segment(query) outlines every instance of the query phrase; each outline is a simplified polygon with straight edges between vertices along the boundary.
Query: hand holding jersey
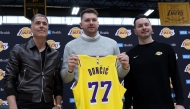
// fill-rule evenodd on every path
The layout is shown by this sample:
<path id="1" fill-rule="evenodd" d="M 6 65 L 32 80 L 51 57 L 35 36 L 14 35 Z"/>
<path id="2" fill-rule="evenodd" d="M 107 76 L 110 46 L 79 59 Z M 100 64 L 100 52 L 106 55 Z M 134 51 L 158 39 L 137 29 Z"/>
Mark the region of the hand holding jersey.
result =
<path id="1" fill-rule="evenodd" d="M 78 63 L 77 60 L 78 62 L 79 58 L 76 54 L 71 54 L 68 58 L 68 72 L 71 73 L 72 73 L 75 67 Z M 124 69 L 128 69 L 129 67 L 129 59 L 128 55 L 124 54 L 126 53 L 122 53 L 118 55 L 117 54 L 117 58 L 121 64 Z"/>
<path id="2" fill-rule="evenodd" d="M 71 73 L 72 73 L 75 67 L 78 63 L 79 58 L 78 57 L 76 54 L 71 54 L 68 58 L 68 72 Z"/>
<path id="3" fill-rule="evenodd" d="M 129 67 L 129 59 L 128 54 L 127 56 L 125 52 L 123 53 L 122 53 L 118 55 L 117 56 L 118 61 L 119 60 L 121 64 L 124 69 L 128 69 Z"/>

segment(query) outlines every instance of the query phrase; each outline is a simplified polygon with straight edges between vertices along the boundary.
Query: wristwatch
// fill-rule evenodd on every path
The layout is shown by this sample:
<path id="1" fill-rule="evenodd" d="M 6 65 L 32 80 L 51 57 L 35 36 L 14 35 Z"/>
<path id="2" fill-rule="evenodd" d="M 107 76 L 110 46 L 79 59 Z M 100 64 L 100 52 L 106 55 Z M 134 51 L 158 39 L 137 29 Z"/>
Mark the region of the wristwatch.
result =
<path id="1" fill-rule="evenodd" d="M 62 109 L 62 105 L 58 104 L 55 106 L 57 106 L 61 109 Z"/>

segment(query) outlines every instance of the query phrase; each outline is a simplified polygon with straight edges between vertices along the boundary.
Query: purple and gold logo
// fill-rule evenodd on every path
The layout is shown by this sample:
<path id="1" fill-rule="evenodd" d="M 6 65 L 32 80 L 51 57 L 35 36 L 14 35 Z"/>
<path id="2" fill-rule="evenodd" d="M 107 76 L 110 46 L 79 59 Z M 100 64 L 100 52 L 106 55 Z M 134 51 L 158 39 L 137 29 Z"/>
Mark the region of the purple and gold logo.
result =
<path id="1" fill-rule="evenodd" d="M 188 50 L 190 50 L 190 39 L 185 39 L 182 43 L 181 47 L 183 47 Z"/>
<path id="2" fill-rule="evenodd" d="M 126 28 L 122 27 L 120 28 L 116 31 L 115 36 L 119 36 L 121 38 L 126 38 L 126 37 L 131 35 L 131 30 L 127 30 Z"/>
<path id="3" fill-rule="evenodd" d="M 60 42 L 56 42 L 53 40 L 47 40 L 48 45 L 52 48 L 55 49 L 59 49 L 60 47 Z"/>
<path id="4" fill-rule="evenodd" d="M 174 30 L 172 30 L 169 28 L 166 27 L 162 29 L 159 35 L 160 35 L 166 38 L 170 38 L 171 36 L 175 35 L 175 34 Z"/>
<path id="5" fill-rule="evenodd" d="M 26 38 L 30 38 L 28 37 L 33 36 L 33 34 L 30 28 L 28 27 L 24 27 L 22 28 L 21 28 L 17 34 L 17 36 L 20 36 L 26 39 Z"/>
<path id="6" fill-rule="evenodd" d="M 184 72 L 188 72 L 190 75 L 190 64 L 188 64 L 185 69 Z"/>
<path id="7" fill-rule="evenodd" d="M 67 34 L 73 36 L 75 38 L 77 38 L 83 34 L 83 32 L 80 28 L 76 27 L 72 27 L 74 28 L 70 29 L 69 33 Z"/>

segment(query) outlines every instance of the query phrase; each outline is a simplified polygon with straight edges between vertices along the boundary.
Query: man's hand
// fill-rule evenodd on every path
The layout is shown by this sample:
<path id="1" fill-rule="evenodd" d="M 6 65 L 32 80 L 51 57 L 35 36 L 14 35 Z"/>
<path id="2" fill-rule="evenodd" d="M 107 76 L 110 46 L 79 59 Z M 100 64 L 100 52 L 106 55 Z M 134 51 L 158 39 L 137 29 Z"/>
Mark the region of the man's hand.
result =
<path id="1" fill-rule="evenodd" d="M 68 58 L 68 70 L 69 72 L 73 72 L 73 71 L 75 67 L 78 63 L 79 58 L 78 57 L 76 54 L 71 54 Z"/>
<path id="2" fill-rule="evenodd" d="M 56 106 L 55 106 L 51 109 L 60 109 L 60 107 Z"/>
<path id="3" fill-rule="evenodd" d="M 177 105 L 176 104 L 175 109 L 186 109 L 181 105 Z"/>
<path id="4" fill-rule="evenodd" d="M 16 98 L 15 95 L 11 95 L 7 97 L 8 105 L 9 105 L 9 109 L 18 109 L 17 106 L 16 102 Z"/>
<path id="5" fill-rule="evenodd" d="M 117 58 L 120 62 L 122 66 L 124 69 L 128 69 L 129 65 L 129 59 L 128 55 L 124 54 L 126 53 L 122 53 L 118 55 Z"/>

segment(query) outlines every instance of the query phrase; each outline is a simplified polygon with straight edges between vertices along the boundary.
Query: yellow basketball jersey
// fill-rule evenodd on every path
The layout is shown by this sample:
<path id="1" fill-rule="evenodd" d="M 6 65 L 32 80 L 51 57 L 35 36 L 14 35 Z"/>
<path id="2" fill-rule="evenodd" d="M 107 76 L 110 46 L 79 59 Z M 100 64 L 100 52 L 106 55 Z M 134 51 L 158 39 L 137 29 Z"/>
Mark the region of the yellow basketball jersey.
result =
<path id="1" fill-rule="evenodd" d="M 92 57 L 85 55 L 78 55 L 79 57 L 78 73 L 79 73 L 78 81 L 75 87 L 73 88 L 72 88 L 76 105 L 77 109 L 122 109 L 123 105 L 122 98 L 123 97 L 126 90 L 120 83 L 118 77 L 116 66 L 117 66 L 116 57 L 117 56 L 111 55 L 110 55 L 102 57 Z"/>

